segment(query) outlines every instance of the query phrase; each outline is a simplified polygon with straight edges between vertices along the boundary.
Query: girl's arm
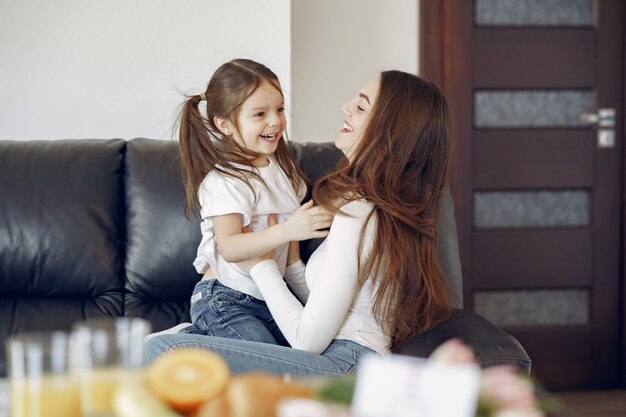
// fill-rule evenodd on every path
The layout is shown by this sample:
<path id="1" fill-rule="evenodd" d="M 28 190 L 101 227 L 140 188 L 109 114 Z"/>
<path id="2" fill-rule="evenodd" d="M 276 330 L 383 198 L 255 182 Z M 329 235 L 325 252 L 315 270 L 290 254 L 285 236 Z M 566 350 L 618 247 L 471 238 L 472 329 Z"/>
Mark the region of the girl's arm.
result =
<path id="1" fill-rule="evenodd" d="M 354 216 L 336 215 L 327 238 L 324 258 L 311 286 L 307 302 L 304 307 L 290 291 L 281 276 L 276 263 L 272 260 L 264 260 L 256 264 L 250 271 L 252 277 L 259 288 L 275 320 L 292 347 L 317 353 L 323 352 L 337 334 L 360 287 L 358 283 L 358 259 L 357 254 L 361 232 L 371 208 L 367 203 L 355 201 L 343 207 L 342 211 Z M 367 226 L 365 247 L 360 260 L 365 261 L 370 251 L 373 223 L 369 222 Z"/>
<path id="2" fill-rule="evenodd" d="M 212 217 L 218 250 L 227 262 L 239 262 L 260 256 L 287 242 L 326 237 L 328 232 L 322 229 L 329 228 L 333 218 L 331 213 L 319 206 L 313 207 L 312 200 L 303 205 L 286 221 L 256 232 L 242 233 L 242 219 L 240 214 L 228 214 Z"/>

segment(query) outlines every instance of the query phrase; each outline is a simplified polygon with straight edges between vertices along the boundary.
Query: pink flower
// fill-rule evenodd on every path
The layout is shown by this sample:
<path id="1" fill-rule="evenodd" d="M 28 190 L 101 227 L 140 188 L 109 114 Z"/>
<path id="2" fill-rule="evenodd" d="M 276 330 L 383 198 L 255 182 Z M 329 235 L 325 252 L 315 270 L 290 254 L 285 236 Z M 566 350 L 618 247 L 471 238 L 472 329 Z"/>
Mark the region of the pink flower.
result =
<path id="1" fill-rule="evenodd" d="M 479 401 L 477 415 L 483 417 L 544 417 L 545 415 L 540 409 L 535 393 L 534 384 L 527 378 L 519 374 L 513 366 L 494 366 L 482 370 L 481 383 L 479 393 Z M 440 345 L 430 356 L 430 360 L 446 365 L 467 364 L 476 363 L 472 349 L 456 337 Z"/>
<path id="2" fill-rule="evenodd" d="M 454 338 L 447 341 L 436 348 L 434 352 L 430 355 L 430 359 L 436 362 L 449 365 L 460 364 L 467 364 L 476 363 L 472 349 L 457 338 Z"/>
<path id="3" fill-rule="evenodd" d="M 533 384 L 527 379 L 519 375 L 513 367 L 509 366 L 498 366 L 485 369 L 483 372 L 480 391 L 480 402 L 487 408 L 494 410 L 493 417 L 536 417 L 543 416 L 543 413 L 539 411 Z"/>

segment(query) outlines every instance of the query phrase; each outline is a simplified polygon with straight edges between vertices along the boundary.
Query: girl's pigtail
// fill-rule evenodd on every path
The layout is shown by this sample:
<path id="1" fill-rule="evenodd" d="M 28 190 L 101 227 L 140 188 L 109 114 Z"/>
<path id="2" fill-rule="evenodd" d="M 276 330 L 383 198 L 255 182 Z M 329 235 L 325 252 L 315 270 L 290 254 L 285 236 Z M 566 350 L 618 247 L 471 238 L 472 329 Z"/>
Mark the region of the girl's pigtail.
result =
<path id="1" fill-rule="evenodd" d="M 199 188 L 206 174 L 211 171 L 216 160 L 217 152 L 212 143 L 209 127 L 207 121 L 200 112 L 199 105 L 202 100 L 201 95 L 195 95 L 190 97 L 184 102 L 179 119 L 179 137 L 182 179 L 185 190 L 185 210 L 187 218 L 191 219 L 197 216 L 199 208 L 198 193 Z"/>

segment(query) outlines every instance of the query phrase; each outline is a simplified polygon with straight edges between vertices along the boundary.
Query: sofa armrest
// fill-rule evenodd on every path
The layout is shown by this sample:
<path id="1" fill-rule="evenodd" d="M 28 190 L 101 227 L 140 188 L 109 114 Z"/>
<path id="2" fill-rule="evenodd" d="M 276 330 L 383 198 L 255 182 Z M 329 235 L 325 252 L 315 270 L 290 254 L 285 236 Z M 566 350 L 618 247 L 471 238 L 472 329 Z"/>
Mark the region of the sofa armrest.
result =
<path id="1" fill-rule="evenodd" d="M 522 373 L 530 374 L 531 361 L 527 353 L 518 341 L 485 318 L 475 313 L 462 310 L 455 309 L 451 318 L 432 329 L 417 336 L 399 348 L 395 353 L 421 357 L 427 357 L 442 343 L 452 338 L 458 338 L 471 347 L 477 360 L 482 367 L 507 364 L 516 366 Z"/>

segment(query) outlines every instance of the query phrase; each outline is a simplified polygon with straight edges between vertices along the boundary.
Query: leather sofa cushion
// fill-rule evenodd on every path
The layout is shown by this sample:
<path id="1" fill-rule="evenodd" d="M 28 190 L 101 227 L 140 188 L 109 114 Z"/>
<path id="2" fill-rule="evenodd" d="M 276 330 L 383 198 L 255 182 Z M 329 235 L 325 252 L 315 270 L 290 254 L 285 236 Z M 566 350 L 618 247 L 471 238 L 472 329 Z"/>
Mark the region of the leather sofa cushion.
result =
<path id="1" fill-rule="evenodd" d="M 144 317 L 151 321 L 155 332 L 189 320 L 189 298 L 199 277 L 192 265 L 201 236 L 199 224 L 186 219 L 177 142 L 144 139 L 114 140 L 0 141 L 0 342 L 0 376 L 5 374 L 4 341 L 9 334 L 38 329 L 68 329 L 74 321 L 89 317 L 122 315 Z M 460 296 L 462 287 L 452 201 L 447 190 L 439 220 L 438 254 L 453 291 Z M 330 143 L 288 143 L 289 147 L 298 165 L 313 182 L 335 167 L 342 154 Z M 322 240 L 301 242 L 302 257 L 306 261 Z"/>
<path id="2" fill-rule="evenodd" d="M 61 140 L 57 141 L 0 141 L 0 320 L 0 340 L 5 340 L 9 333 L 52 328 L 68 329 L 73 321 L 89 316 L 123 315 L 123 259 L 124 233 L 123 229 L 124 207 L 121 174 L 123 152 L 126 142 L 122 140 Z M 0 346 L 0 355 L 4 358 L 4 342 Z"/>
<path id="3" fill-rule="evenodd" d="M 184 214 L 184 190 L 181 179 L 177 141 L 159 141 L 139 138 L 128 142 L 126 154 L 125 192 L 127 208 L 126 291 L 125 314 L 149 319 L 157 331 L 189 320 L 189 301 L 194 285 L 201 278 L 192 265 L 201 237 L 199 223 L 189 221 Z"/>

